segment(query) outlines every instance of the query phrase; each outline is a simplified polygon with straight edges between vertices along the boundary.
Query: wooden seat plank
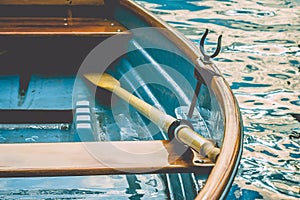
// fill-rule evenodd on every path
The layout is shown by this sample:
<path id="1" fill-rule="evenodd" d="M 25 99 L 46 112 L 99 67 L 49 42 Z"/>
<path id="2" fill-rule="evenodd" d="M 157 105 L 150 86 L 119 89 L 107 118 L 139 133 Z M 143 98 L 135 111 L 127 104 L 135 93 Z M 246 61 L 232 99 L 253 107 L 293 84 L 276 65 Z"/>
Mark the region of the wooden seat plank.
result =
<path id="1" fill-rule="evenodd" d="M 43 143 L 21 144 L 0 144 L 0 177 L 22 177 L 45 176 L 91 175 L 129 174 L 132 173 L 174 173 L 183 172 L 209 173 L 213 165 L 206 158 L 205 163 L 199 165 L 195 165 L 191 157 L 183 157 L 174 153 L 174 146 L 167 141 L 130 141 L 122 142 L 96 142 L 74 143 Z"/>
<path id="2" fill-rule="evenodd" d="M 74 18 L 52 17 L 2 17 L 0 20 L 0 36 L 3 35 L 13 36 L 18 35 L 33 35 L 37 36 L 42 35 L 80 35 L 95 36 L 108 35 L 125 34 L 129 34 L 126 28 L 119 23 L 115 20 L 111 19 L 95 18 Z"/>

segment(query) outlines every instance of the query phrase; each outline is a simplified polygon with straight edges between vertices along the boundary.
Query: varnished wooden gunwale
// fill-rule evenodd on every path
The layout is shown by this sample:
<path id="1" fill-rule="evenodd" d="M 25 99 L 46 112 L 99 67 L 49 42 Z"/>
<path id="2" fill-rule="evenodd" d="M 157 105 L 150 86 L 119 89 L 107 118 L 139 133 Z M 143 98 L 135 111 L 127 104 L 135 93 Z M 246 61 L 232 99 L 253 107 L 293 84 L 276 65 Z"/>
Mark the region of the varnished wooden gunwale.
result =
<path id="1" fill-rule="evenodd" d="M 233 134 L 241 132 L 241 124 L 239 120 L 240 116 L 239 110 L 237 102 L 232 93 L 232 92 L 224 90 L 224 84 L 228 86 L 224 81 L 223 77 L 214 77 L 211 84 L 212 89 L 217 96 L 218 101 L 221 102 L 221 109 L 223 110 L 225 122 L 225 134 L 223 140 L 222 149 L 219 158 L 206 183 L 210 187 L 204 187 L 198 195 L 197 199 L 220 199 L 220 195 L 224 190 L 228 182 L 231 177 L 232 173 L 237 173 L 233 170 L 235 170 L 235 163 L 239 162 L 240 156 L 242 136 L 241 134 Z M 235 107 L 232 106 L 235 105 Z"/>
<path id="2" fill-rule="evenodd" d="M 193 162 L 193 156 L 190 151 L 183 157 L 176 154 L 173 145 L 167 141 L 119 141 L 117 142 L 97 142 L 75 143 L 46 143 L 24 144 L 0 144 L 0 151 L 5 153 L 0 153 L 0 177 L 57 176 L 100 175 L 150 173 L 189 173 L 197 171 L 199 173 L 208 174 L 213 166 L 213 165 L 208 159 L 204 159 L 207 163 L 194 165 Z"/>
<path id="3" fill-rule="evenodd" d="M 193 61 L 197 59 L 202 56 L 202 55 L 196 47 L 182 34 L 177 31 L 165 22 L 159 19 L 154 15 L 134 2 L 130 0 L 120 0 L 120 4 L 125 8 L 130 10 L 136 14 L 139 17 L 149 24 L 150 27 L 154 27 L 161 28 L 162 30 L 162 34 L 164 35 L 177 46 Z"/>
<path id="4" fill-rule="evenodd" d="M 216 66 L 212 63 L 208 64 L 204 64 L 201 60 L 203 56 L 197 48 L 189 41 L 175 30 L 144 9 L 140 6 L 130 0 L 120 0 L 121 4 L 124 8 L 128 9 L 135 13 L 139 17 L 148 23 L 150 26 L 162 28 L 164 29 L 163 34 L 172 42 L 178 46 L 195 64 L 196 70 L 202 68 L 213 71 L 216 75 L 206 83 L 213 91 L 217 97 L 224 115 L 225 123 L 224 137 L 221 152 L 215 166 L 210 174 L 204 187 L 195 198 L 200 200 L 207 199 L 219 199 L 220 197 L 224 197 L 224 191 L 232 177 L 232 174 L 235 174 L 237 169 L 237 162 L 239 162 L 242 150 L 241 140 L 242 142 L 242 130 L 241 128 L 242 124 L 238 104 L 229 86 Z"/>

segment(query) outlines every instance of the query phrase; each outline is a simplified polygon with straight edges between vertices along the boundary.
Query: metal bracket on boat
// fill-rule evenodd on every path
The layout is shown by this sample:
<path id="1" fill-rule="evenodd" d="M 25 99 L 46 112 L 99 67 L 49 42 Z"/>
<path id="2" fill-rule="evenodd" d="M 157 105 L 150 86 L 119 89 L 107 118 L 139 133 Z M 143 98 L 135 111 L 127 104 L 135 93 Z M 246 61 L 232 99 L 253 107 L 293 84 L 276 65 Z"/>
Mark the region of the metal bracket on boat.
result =
<path id="1" fill-rule="evenodd" d="M 187 153 L 191 153 L 192 149 L 188 147 L 190 146 L 183 144 L 178 137 L 178 132 L 181 128 L 188 127 L 194 130 L 193 126 L 192 125 L 188 120 L 182 119 L 176 119 L 176 120 L 172 122 L 168 129 L 167 134 L 168 134 L 169 140 L 172 144 L 174 153 L 175 153 L 184 157 L 186 156 L 183 156 L 189 154 Z"/>
<path id="2" fill-rule="evenodd" d="M 204 43 L 206 38 L 208 34 L 208 29 L 206 29 L 206 30 L 200 41 L 199 48 L 200 46 L 200 50 L 203 55 L 203 59 L 201 58 L 204 64 L 211 64 L 211 60 L 210 59 L 215 57 L 220 53 L 221 49 L 221 47 L 222 35 L 219 36 L 218 39 L 217 47 L 215 51 L 212 55 L 207 55 L 204 49 Z M 190 118 L 191 118 L 196 104 L 196 101 L 198 97 L 200 90 L 200 88 L 202 84 L 204 81 L 202 77 L 195 67 L 195 71 L 194 74 L 198 81 L 195 89 L 193 98 L 189 109 L 188 116 Z M 208 76 L 211 77 L 213 76 Z"/>
<path id="3" fill-rule="evenodd" d="M 210 59 L 215 57 L 219 54 L 221 49 L 221 45 L 222 35 L 219 36 L 218 39 L 217 47 L 215 52 L 211 55 L 207 55 L 204 49 L 204 42 L 206 38 L 208 33 L 208 29 L 207 28 L 204 34 L 201 39 L 199 46 L 200 46 L 200 50 L 204 57 L 204 62 L 206 62 L 210 63 Z"/>
<path id="4" fill-rule="evenodd" d="M 174 121 L 173 121 L 169 128 L 168 129 L 168 134 L 169 140 L 171 140 L 175 137 L 177 140 L 177 131 L 176 131 L 179 127 L 183 126 L 187 126 L 191 128 L 193 131 L 194 129 L 192 125 L 188 120 L 182 119 L 178 119 Z"/>
<path id="5" fill-rule="evenodd" d="M 204 81 L 197 69 L 195 67 L 194 72 L 194 76 L 196 77 L 197 81 L 196 87 L 194 91 L 193 99 L 192 99 L 187 116 L 190 118 L 192 118 L 193 112 L 196 105 L 197 99 L 199 95 L 201 86 L 202 85 Z"/>

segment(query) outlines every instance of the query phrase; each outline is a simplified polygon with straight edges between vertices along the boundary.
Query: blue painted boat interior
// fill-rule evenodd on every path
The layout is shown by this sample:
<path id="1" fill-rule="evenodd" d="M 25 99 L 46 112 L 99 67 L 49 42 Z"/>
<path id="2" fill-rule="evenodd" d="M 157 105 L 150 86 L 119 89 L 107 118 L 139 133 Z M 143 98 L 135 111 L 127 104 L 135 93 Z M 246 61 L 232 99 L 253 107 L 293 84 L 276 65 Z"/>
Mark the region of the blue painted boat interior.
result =
<path id="1" fill-rule="evenodd" d="M 30 74 L 13 72 L 0 75 L 0 82 L 2 89 L 0 93 L 0 110 L 26 110 L 30 116 L 30 110 L 71 110 L 74 114 L 73 119 L 67 123 L 7 124 L 0 124 L 0 143 L 60 142 L 137 140 L 168 140 L 167 134 L 157 127 L 122 100 L 117 99 L 111 107 L 100 103 L 105 98 L 111 98 L 108 94 L 98 96 L 93 94 L 93 87 L 75 73 L 64 74 L 65 68 L 59 73 L 48 72 L 46 68 L 44 73 L 42 66 L 37 70 L 36 66 L 29 70 Z M 122 87 L 168 114 L 178 118 L 186 116 L 197 81 L 194 75 L 194 65 L 176 46 L 156 30 L 152 30 L 144 35 L 140 35 L 138 31 L 133 33 L 127 44 L 128 53 L 118 58 L 105 70 L 121 82 Z M 0 190 L 0 196 L 12 195 L 16 198 L 26 196 L 37 198 L 41 195 L 51 198 L 53 197 L 80 198 L 86 195 L 90 197 L 108 198 L 114 187 L 120 188 L 120 192 L 114 195 L 119 197 L 139 199 L 143 197 L 151 197 L 154 193 L 154 198 L 191 199 L 195 197 L 205 182 L 206 177 L 195 174 L 151 174 L 153 175 L 99 176 L 36 178 L 30 178 L 20 179 L 16 178 L 0 179 L 0 183 L 4 185 Z M 224 128 L 222 114 L 215 97 L 206 85 L 202 84 L 196 107 L 196 119 L 192 122 L 198 132 L 206 137 L 210 137 L 216 140 L 217 144 L 221 146 Z M 141 27 L 147 27 L 145 23 L 126 10 L 118 8 L 115 18 L 129 29 Z M 91 116 L 90 129 L 83 131 L 76 117 L 89 108 L 89 113 L 84 113 Z M 80 62 L 69 71 L 74 72 L 79 68 Z"/>

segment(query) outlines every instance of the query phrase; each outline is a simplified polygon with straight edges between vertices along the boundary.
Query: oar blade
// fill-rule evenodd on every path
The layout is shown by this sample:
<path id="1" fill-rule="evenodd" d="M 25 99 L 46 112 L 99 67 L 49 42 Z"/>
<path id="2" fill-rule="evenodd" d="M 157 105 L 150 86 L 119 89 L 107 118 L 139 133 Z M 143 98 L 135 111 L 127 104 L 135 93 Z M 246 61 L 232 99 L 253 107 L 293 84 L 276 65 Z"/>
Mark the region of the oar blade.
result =
<path id="1" fill-rule="evenodd" d="M 120 87 L 120 82 L 114 78 L 110 75 L 106 73 L 86 73 L 88 74 L 84 74 L 84 77 L 93 84 L 99 87 L 106 89 L 110 91 L 113 91 L 116 86 Z"/>

